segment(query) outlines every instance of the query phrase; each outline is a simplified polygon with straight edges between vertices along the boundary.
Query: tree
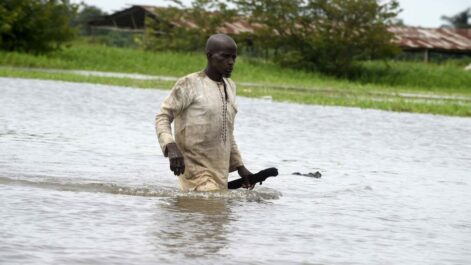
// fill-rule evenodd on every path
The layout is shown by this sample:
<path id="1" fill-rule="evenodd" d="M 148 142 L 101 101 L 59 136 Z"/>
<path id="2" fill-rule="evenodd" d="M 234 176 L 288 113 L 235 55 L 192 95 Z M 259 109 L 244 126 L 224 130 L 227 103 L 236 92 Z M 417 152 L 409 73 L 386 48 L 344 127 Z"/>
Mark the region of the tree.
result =
<path id="1" fill-rule="evenodd" d="M 80 3 L 77 15 L 71 20 L 71 26 L 73 27 L 77 27 L 79 30 L 81 34 L 90 34 L 91 29 L 89 25 L 88 24 L 90 21 L 103 16 L 107 15 L 107 13 L 95 6 L 91 6 L 86 4 L 82 2 L 83 3 Z"/>
<path id="2" fill-rule="evenodd" d="M 448 25 L 444 25 L 444 27 L 462 28 L 471 28 L 470 19 L 471 21 L 471 8 L 469 8 L 455 15 L 450 17 L 446 16 L 443 16 L 440 18 L 448 23 Z"/>
<path id="3" fill-rule="evenodd" d="M 248 39 L 256 47 L 260 47 L 273 56 L 274 60 L 282 65 L 322 71 L 341 75 L 347 73 L 355 61 L 365 59 L 377 59 L 395 55 L 400 50 L 393 42 L 394 34 L 388 31 L 388 26 L 394 23 L 397 15 L 400 11 L 398 2 L 394 0 L 387 1 L 377 0 L 228 0 L 224 1 L 212 0 L 197 0 L 192 3 L 192 8 L 172 8 L 161 10 L 160 20 L 151 22 L 148 27 L 147 49 L 156 49 L 195 50 L 204 46 L 204 42 L 208 36 L 219 31 L 225 23 L 235 20 L 242 20 L 250 22 L 255 32 L 251 34 L 234 37 L 239 40 Z"/>
<path id="4" fill-rule="evenodd" d="M 159 19 L 148 18 L 145 42 L 145 48 L 149 50 L 165 50 L 192 51 L 201 50 L 209 36 L 217 32 L 220 27 L 225 23 L 233 20 L 236 14 L 236 10 L 228 8 L 226 2 L 215 0 L 196 0 L 191 3 L 191 7 L 186 7 L 179 1 L 173 1 L 179 7 L 171 7 L 155 10 L 159 15 Z"/>
<path id="5" fill-rule="evenodd" d="M 274 50 L 276 60 L 282 64 L 292 66 L 318 70 L 336 74 L 343 74 L 347 72 L 355 60 L 381 58 L 396 54 L 399 49 L 392 42 L 394 35 L 388 31 L 387 27 L 399 13 L 399 3 L 394 0 L 382 4 L 377 0 L 231 0 L 244 15 L 248 17 L 252 23 L 262 25 L 253 36 L 258 43 Z"/>
<path id="6" fill-rule="evenodd" d="M 2 0 L 0 3 L 0 49 L 11 51 L 19 51 L 37 53 L 47 52 L 58 48 L 64 43 L 74 38 L 75 32 L 69 25 L 70 19 L 76 13 L 76 7 L 65 0 Z"/>

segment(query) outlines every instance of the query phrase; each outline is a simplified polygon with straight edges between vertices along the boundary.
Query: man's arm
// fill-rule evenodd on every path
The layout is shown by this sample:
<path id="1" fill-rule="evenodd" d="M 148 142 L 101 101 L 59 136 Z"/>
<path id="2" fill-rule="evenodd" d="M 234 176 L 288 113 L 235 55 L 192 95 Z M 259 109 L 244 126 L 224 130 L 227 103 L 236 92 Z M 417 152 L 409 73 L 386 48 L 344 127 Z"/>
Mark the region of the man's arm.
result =
<path id="1" fill-rule="evenodd" d="M 172 134 L 171 124 L 176 116 L 188 106 L 191 104 L 192 98 L 192 93 L 188 78 L 183 78 L 178 81 L 172 89 L 169 96 L 164 100 L 161 106 L 160 113 L 157 114 L 155 120 L 155 127 L 160 146 L 165 157 L 169 157 L 171 172 L 172 170 L 176 176 L 184 173 L 185 168 L 183 156 L 176 143 Z"/>
<path id="2" fill-rule="evenodd" d="M 238 171 L 239 176 L 241 176 L 245 181 L 243 188 L 246 188 L 253 189 L 255 185 L 250 185 L 248 177 L 253 174 L 244 166 L 244 165 L 237 145 L 233 133 L 231 133 L 230 136 L 231 145 L 230 162 L 229 172 L 232 172 L 236 170 Z M 236 86 L 234 82 L 233 81 L 229 79 L 228 82 L 230 88 L 234 96 L 234 100 L 235 100 L 236 94 Z M 237 114 L 237 110 L 234 106 L 234 108 Z"/>
<path id="3" fill-rule="evenodd" d="M 231 146 L 230 161 L 230 165 L 229 172 L 232 172 L 236 170 L 239 170 L 239 168 L 243 167 L 245 168 L 239 151 L 238 147 L 234 138 L 233 134 L 230 135 Z"/>
<path id="4" fill-rule="evenodd" d="M 255 185 L 256 184 L 250 185 L 249 180 L 249 176 L 253 175 L 252 174 L 244 165 L 237 145 L 235 140 L 233 134 L 231 134 L 231 144 L 230 165 L 230 172 L 237 170 L 240 177 L 241 176 L 245 181 L 245 182 L 242 187 L 244 188 L 253 189 Z"/>

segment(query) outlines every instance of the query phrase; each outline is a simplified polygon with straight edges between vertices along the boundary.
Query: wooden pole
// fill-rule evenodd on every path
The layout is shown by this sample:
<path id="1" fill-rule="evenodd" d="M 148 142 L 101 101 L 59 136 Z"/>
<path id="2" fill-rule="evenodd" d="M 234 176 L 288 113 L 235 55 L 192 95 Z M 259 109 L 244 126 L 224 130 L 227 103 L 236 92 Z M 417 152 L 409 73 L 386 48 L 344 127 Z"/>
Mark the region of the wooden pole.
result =
<path id="1" fill-rule="evenodd" d="M 430 50 L 426 49 L 424 51 L 424 62 L 428 62 L 429 60 L 429 51 Z"/>

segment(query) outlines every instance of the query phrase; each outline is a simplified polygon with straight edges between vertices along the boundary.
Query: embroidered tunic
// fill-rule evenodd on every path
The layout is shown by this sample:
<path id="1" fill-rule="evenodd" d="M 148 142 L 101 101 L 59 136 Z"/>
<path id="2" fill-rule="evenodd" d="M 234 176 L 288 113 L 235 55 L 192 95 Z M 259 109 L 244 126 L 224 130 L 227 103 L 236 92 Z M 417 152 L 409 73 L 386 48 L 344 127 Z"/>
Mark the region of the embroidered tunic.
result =
<path id="1" fill-rule="evenodd" d="M 233 135 L 234 121 L 237 110 L 235 103 L 236 87 L 232 80 L 224 78 L 226 90 L 222 82 L 218 83 L 212 80 L 203 71 L 188 75 L 178 80 L 168 96 L 161 105 L 160 113 L 156 115 L 155 125 L 159 143 L 165 156 L 167 156 L 165 148 L 167 144 L 175 142 L 183 154 L 185 165 L 185 173 L 179 176 L 181 189 L 185 191 L 192 191 L 223 190 L 227 189 L 228 174 L 243 164 L 238 148 Z M 171 129 L 171 122 L 174 121 L 174 138 Z"/>

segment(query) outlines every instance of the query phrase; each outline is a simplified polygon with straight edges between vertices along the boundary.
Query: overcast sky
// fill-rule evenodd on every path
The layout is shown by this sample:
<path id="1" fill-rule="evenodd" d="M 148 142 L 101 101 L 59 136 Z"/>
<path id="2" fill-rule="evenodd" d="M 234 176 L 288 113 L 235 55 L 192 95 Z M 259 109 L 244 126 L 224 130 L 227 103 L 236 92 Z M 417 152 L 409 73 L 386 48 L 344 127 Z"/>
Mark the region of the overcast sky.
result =
<path id="1" fill-rule="evenodd" d="M 406 24 L 411 26 L 432 27 L 438 27 L 445 23 L 440 19 L 442 15 L 451 16 L 471 7 L 471 0 L 399 0 L 402 10 L 399 16 Z M 77 3 L 84 2 L 89 5 L 94 5 L 108 12 L 118 11 L 131 5 L 144 5 L 167 6 L 170 1 L 162 0 L 73 0 L 70 2 Z M 184 3 L 190 3 L 192 0 L 183 0 Z"/>

